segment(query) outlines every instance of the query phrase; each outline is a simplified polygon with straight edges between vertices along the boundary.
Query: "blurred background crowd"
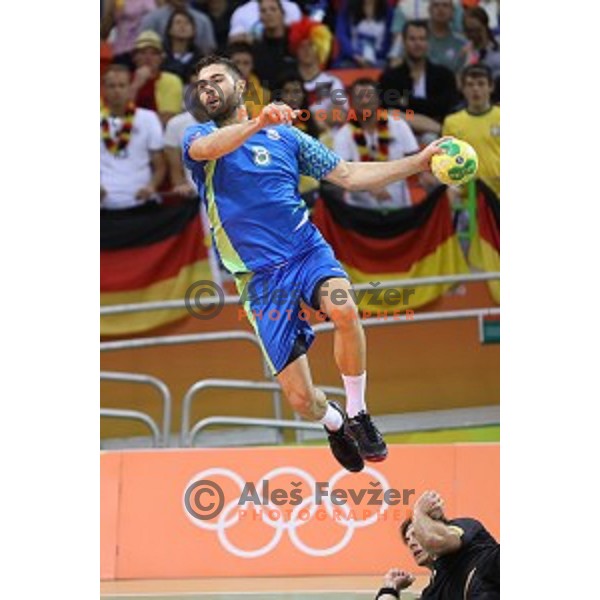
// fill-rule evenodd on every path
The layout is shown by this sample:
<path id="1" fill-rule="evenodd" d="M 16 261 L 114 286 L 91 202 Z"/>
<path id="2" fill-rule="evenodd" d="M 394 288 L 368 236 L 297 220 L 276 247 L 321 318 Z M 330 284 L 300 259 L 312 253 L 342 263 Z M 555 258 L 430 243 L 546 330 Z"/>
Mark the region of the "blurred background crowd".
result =
<path id="1" fill-rule="evenodd" d="M 283 100 L 294 108 L 306 109 L 296 126 L 318 138 L 347 160 L 390 160 L 411 154 L 430 140 L 446 134 L 464 139 L 474 146 L 480 158 L 479 176 L 499 198 L 500 0 L 247 0 L 102 0 L 101 5 L 101 209 L 108 210 L 128 209 L 144 204 L 193 197 L 196 192 L 181 162 L 181 141 L 186 127 L 204 118 L 194 98 L 194 66 L 201 57 L 213 53 L 226 55 L 236 63 L 247 82 L 246 105 L 251 118 L 272 100 Z M 419 202 L 437 183 L 429 173 L 419 178 L 382 189 L 342 195 L 345 202 L 378 210 L 403 208 Z M 303 177 L 300 191 L 308 201 L 319 192 L 319 183 Z"/>

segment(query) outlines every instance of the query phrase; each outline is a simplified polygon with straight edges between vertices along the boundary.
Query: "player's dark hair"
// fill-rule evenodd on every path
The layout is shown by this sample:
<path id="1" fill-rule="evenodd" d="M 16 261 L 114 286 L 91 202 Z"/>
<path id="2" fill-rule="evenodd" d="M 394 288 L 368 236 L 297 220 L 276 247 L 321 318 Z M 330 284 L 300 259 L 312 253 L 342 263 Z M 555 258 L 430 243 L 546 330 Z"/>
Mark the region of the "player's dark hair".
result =
<path id="1" fill-rule="evenodd" d="M 407 34 L 410 27 L 425 29 L 428 34 L 429 30 L 428 22 L 423 19 L 413 19 L 415 20 L 410 20 L 405 23 L 402 29 L 402 39 L 406 39 Z"/>
<path id="2" fill-rule="evenodd" d="M 493 77 L 491 68 L 487 65 L 483 63 L 477 63 L 479 64 L 469 65 L 462 70 L 460 77 L 463 86 L 467 78 L 486 78 L 490 85 L 493 85 Z"/>
<path id="3" fill-rule="evenodd" d="M 401 524 L 399 528 L 399 530 L 402 540 L 406 546 L 407 543 L 407 531 L 410 526 L 412 523 L 412 518 L 408 516 Z"/>
<path id="4" fill-rule="evenodd" d="M 194 73 L 198 76 L 202 69 L 215 64 L 220 64 L 225 66 L 235 77 L 235 79 L 243 79 L 242 73 L 231 59 L 224 56 L 214 55 L 214 54 L 202 58 L 197 64 L 194 71 Z"/>

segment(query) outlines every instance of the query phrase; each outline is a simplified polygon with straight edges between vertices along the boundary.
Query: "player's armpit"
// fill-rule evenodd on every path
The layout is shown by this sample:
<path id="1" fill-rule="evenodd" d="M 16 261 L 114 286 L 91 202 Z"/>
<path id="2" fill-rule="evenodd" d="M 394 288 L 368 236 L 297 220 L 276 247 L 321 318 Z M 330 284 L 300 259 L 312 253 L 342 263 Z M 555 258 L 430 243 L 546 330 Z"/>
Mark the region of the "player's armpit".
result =
<path id="1" fill-rule="evenodd" d="M 448 525 L 447 527 L 460 538 L 464 535 L 464 531 L 461 527 L 454 525 Z"/>

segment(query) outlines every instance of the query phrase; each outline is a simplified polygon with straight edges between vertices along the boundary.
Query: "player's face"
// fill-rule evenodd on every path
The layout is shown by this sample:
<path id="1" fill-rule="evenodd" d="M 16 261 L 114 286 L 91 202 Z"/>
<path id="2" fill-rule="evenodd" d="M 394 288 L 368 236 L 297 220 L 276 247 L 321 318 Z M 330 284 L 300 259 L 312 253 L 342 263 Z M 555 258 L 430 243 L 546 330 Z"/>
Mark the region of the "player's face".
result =
<path id="1" fill-rule="evenodd" d="M 104 96 L 106 103 L 110 106 L 121 106 L 126 104 L 128 99 L 130 87 L 130 79 L 128 74 L 123 72 L 115 72 L 113 71 L 106 74 L 104 82 Z"/>
<path id="2" fill-rule="evenodd" d="M 404 41 L 406 54 L 410 60 L 419 60 L 426 57 L 428 50 L 428 42 L 426 29 L 419 27 L 408 27 Z"/>
<path id="3" fill-rule="evenodd" d="M 239 105 L 241 101 L 241 94 L 236 88 L 236 82 L 232 74 L 226 66 L 221 64 L 213 64 L 204 68 L 198 75 L 197 88 L 199 99 L 201 103 L 211 119 L 223 119 L 230 115 Z"/>
<path id="4" fill-rule="evenodd" d="M 486 77 L 466 77 L 462 90 L 470 110 L 481 110 L 489 105 L 492 91 L 492 87 Z"/>
<path id="5" fill-rule="evenodd" d="M 441 24 L 448 24 L 452 20 L 453 14 L 453 5 L 452 0 L 431 0 L 429 7 L 429 13 L 433 22 Z"/>
<path id="6" fill-rule="evenodd" d="M 414 535 L 414 529 L 412 525 L 407 528 L 405 541 L 413 557 L 418 566 L 428 566 L 432 561 L 430 555 L 425 551 L 416 539 Z"/>
<path id="7" fill-rule="evenodd" d="M 259 6 L 260 18 L 265 28 L 270 29 L 280 26 L 283 22 L 283 15 L 276 0 L 263 0 Z"/>

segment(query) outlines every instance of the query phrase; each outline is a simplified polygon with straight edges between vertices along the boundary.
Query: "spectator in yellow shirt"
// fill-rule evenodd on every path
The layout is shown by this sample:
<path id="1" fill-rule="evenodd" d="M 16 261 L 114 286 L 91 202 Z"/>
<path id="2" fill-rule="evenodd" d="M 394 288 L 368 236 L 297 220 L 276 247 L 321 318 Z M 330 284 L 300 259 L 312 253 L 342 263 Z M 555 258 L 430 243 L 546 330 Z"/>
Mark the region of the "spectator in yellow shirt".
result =
<path id="1" fill-rule="evenodd" d="M 491 104 L 491 97 L 494 89 L 491 69 L 487 65 L 477 64 L 466 67 L 461 74 L 462 89 L 467 105 L 465 109 L 447 116 L 443 124 L 442 135 L 453 136 L 464 140 L 473 146 L 479 156 L 479 166 L 478 175 L 500 198 L 500 107 Z"/>
<path id="2" fill-rule="evenodd" d="M 178 76 L 161 70 L 165 54 L 160 36 L 152 31 L 143 31 L 136 40 L 133 52 L 133 61 L 136 67 L 131 84 L 131 90 L 132 98 L 138 107 L 156 111 L 159 115 L 163 126 L 173 116 L 181 112 L 183 104 L 183 85 Z"/>

